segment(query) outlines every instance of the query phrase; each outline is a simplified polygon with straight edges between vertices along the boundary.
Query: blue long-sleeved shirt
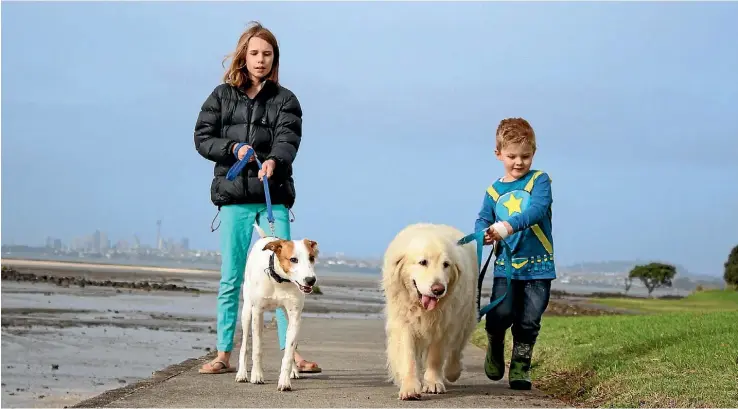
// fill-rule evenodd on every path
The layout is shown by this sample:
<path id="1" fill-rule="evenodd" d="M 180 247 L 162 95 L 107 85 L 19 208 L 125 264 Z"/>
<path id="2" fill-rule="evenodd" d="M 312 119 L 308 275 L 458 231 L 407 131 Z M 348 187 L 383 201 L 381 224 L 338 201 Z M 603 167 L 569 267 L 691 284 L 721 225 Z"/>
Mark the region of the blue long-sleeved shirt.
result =
<path id="1" fill-rule="evenodd" d="M 552 226 L 552 209 L 551 178 L 544 171 L 530 170 L 526 175 L 512 182 L 504 182 L 499 179 L 488 188 L 475 224 L 475 232 L 486 229 L 497 221 L 506 221 L 513 227 L 513 233 L 505 239 L 512 252 L 513 279 L 523 280 L 536 279 L 556 279 L 553 249 Z M 510 260 L 505 260 L 504 253 L 496 251 L 494 277 L 505 277 L 505 264 Z"/>

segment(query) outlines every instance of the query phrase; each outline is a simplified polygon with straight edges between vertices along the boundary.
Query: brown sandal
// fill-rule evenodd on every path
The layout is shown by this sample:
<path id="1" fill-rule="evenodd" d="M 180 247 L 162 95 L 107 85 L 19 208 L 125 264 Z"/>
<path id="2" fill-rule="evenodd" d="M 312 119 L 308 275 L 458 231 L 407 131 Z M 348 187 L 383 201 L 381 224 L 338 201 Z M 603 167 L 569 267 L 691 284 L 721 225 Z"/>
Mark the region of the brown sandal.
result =
<path id="1" fill-rule="evenodd" d="M 214 360 L 209 362 L 202 367 L 199 369 L 199 373 L 204 374 L 219 374 L 232 372 L 236 372 L 236 368 L 231 367 L 227 364 L 221 360 Z M 211 369 L 205 369 L 204 367 L 206 365 Z M 215 367 L 218 366 L 218 368 Z"/>
<path id="2" fill-rule="evenodd" d="M 321 373 L 322 369 L 318 365 L 317 363 L 309 361 L 303 359 L 297 362 L 296 363 L 299 373 Z"/>

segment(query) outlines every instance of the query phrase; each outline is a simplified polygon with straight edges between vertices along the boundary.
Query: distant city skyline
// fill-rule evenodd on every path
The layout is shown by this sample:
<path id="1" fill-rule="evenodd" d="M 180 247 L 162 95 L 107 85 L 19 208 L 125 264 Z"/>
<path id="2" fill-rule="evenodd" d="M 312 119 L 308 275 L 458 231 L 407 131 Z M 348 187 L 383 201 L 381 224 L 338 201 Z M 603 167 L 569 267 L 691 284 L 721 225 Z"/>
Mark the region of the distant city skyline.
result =
<path id="1" fill-rule="evenodd" d="M 132 235 L 114 238 L 109 237 L 106 231 L 102 229 L 97 229 L 90 234 L 85 234 L 74 236 L 70 238 L 64 238 L 53 235 L 46 236 L 45 247 L 59 249 L 64 248 L 76 250 L 86 250 L 99 251 L 111 249 L 148 248 L 162 250 L 174 249 L 186 251 L 189 250 L 189 238 L 185 237 L 177 238 L 164 236 L 161 232 L 162 220 L 158 220 L 156 226 L 156 239 L 152 242 L 148 242 L 140 240 L 140 234 L 136 233 Z M 28 243 L 16 243 L 34 246 L 34 244 Z"/>
<path id="2" fill-rule="evenodd" d="M 114 239 L 139 235 L 141 242 L 155 243 L 157 219 L 164 237 L 190 238 L 189 247 L 218 250 L 220 231 L 209 230 L 217 209 L 209 200 L 214 165 L 196 152 L 192 133 L 202 102 L 222 79 L 223 61 L 250 20 L 258 20 L 275 32 L 280 44 L 280 82 L 295 93 L 303 109 L 303 138 L 294 167 L 297 196 L 291 235 L 315 239 L 326 254 L 380 258 L 395 233 L 412 222 L 437 222 L 471 232 L 487 186 L 503 172 L 493 154 L 495 126 L 505 117 L 524 117 L 532 123 L 539 141 L 534 166 L 552 176 L 555 260 L 561 265 L 604 260 L 665 260 L 694 272 L 720 276 L 731 248 L 738 242 L 738 191 L 736 187 L 738 140 L 738 52 L 737 2 L 178 2 L 7 2 L 2 4 L 2 243 L 44 244 L 47 236 L 69 239 L 99 230 Z"/>

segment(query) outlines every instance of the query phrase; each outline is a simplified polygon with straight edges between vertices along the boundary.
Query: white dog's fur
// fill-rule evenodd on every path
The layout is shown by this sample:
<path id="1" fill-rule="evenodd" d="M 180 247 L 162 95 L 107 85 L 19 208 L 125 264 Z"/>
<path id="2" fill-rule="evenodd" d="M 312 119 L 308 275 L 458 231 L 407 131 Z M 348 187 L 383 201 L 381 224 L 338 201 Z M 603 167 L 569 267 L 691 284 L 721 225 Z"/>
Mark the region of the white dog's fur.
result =
<path id="1" fill-rule="evenodd" d="M 479 269 L 474 241 L 461 247 L 456 242 L 465 235 L 456 228 L 444 225 L 419 223 L 408 226 L 399 232 L 388 246 L 384 256 L 382 276 L 382 287 L 386 298 L 385 313 L 387 342 L 386 349 L 387 366 L 391 382 L 399 387 L 399 399 L 420 399 L 421 393 L 446 393 L 446 382 L 456 382 L 463 371 L 462 354 L 477 323 L 476 298 L 476 283 Z M 422 387 L 419 376 L 424 366 L 424 373 Z"/>
<path id="2" fill-rule="evenodd" d="M 264 383 L 264 379 L 261 360 L 262 356 L 262 330 L 264 325 L 263 314 L 265 310 L 283 307 L 288 319 L 288 327 L 286 333 L 286 342 L 277 389 L 283 391 L 291 390 L 291 379 L 300 378 L 294 358 L 294 353 L 301 322 L 301 316 L 304 305 L 305 295 L 312 292 L 312 287 L 317 280 L 313 266 L 318 253 L 317 243 L 310 240 L 283 240 L 273 237 L 266 237 L 264 231 L 254 223 L 260 237 L 250 252 L 244 274 L 243 293 L 244 300 L 241 317 L 243 335 L 239 357 L 238 371 L 235 378 L 237 382 L 247 382 L 248 376 L 246 353 L 249 325 L 253 333 L 251 383 L 260 384 Z M 275 254 L 274 271 L 281 277 L 290 281 L 279 283 L 267 273 L 271 253 Z"/>

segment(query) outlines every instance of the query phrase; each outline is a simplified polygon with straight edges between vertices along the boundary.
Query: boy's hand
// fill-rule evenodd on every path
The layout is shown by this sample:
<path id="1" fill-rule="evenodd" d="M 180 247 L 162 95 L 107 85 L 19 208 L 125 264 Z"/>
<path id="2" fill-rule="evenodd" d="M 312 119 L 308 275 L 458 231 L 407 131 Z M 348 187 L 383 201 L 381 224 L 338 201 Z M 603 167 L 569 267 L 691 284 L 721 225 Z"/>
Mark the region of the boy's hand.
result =
<path id="1" fill-rule="evenodd" d="M 485 233 L 485 240 L 487 240 L 487 235 L 489 235 L 490 236 L 492 240 L 498 241 L 503 240 L 503 239 L 493 226 L 490 226 Z M 507 230 L 508 236 L 513 233 L 513 229 L 511 225 L 506 221 L 502 221 L 504 222 L 500 222 L 504 227 Z"/>
<path id="2" fill-rule="evenodd" d="M 492 244 L 495 240 L 492 236 L 490 232 L 491 227 L 486 230 L 484 235 L 483 242 L 484 245 L 488 245 Z"/>
<path id="3" fill-rule="evenodd" d="M 485 235 L 485 238 L 489 235 L 491 241 L 494 241 L 503 240 L 494 228 L 490 226 L 487 231 Z"/>

